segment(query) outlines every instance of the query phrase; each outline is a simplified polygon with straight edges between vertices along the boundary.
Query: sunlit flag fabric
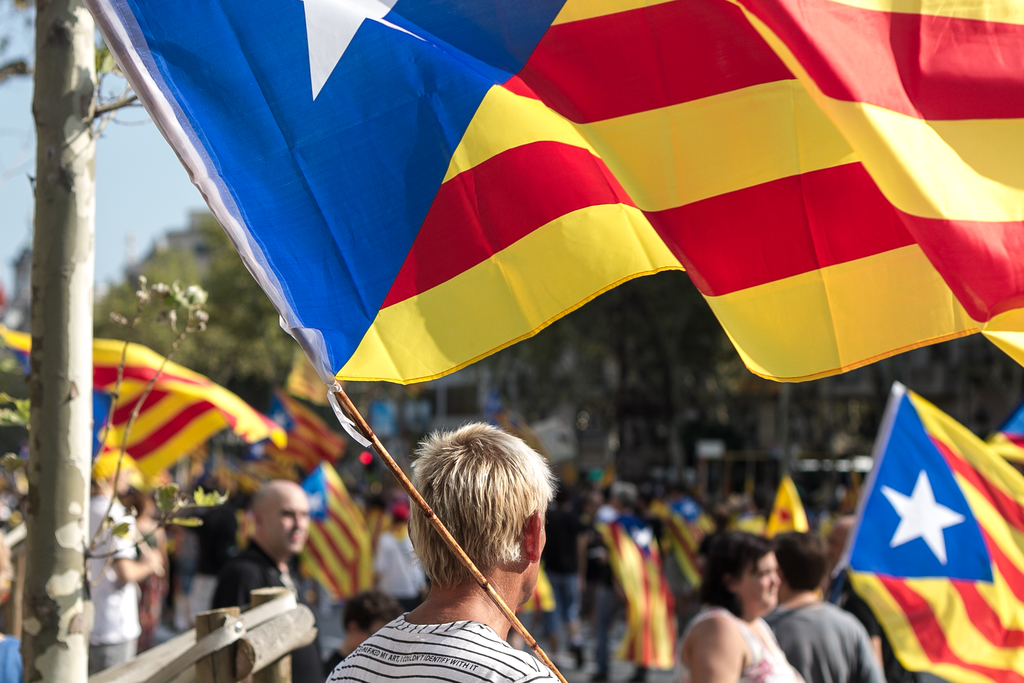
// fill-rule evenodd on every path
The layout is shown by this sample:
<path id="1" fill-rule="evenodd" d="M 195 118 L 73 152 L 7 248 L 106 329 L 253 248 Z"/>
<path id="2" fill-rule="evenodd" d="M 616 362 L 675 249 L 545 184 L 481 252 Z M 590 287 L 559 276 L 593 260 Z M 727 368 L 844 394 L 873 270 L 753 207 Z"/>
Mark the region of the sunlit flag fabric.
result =
<path id="1" fill-rule="evenodd" d="M 979 438 L 922 398 L 898 384 L 893 389 L 875 447 L 875 467 L 865 488 L 859 520 L 848 551 L 851 582 L 877 615 L 900 661 L 910 670 L 929 671 L 953 683 L 988 681 L 1011 683 L 1024 680 L 1024 477 Z"/>
<path id="2" fill-rule="evenodd" d="M 286 380 L 285 389 L 291 395 L 318 405 L 328 405 L 322 382 L 301 349 L 296 348 L 291 369 Z"/>
<path id="3" fill-rule="evenodd" d="M 324 381 L 349 378 L 411 382 L 440 376 L 530 335 L 598 294 L 636 276 L 685 267 L 753 372 L 782 379 L 807 379 L 841 372 L 920 345 L 982 331 L 1023 359 L 1024 222 L 1024 10 L 1018 0 L 893 3 L 888 0 L 411 0 L 190 0 L 160 3 L 135 0 L 86 0 L 121 68 Z"/>
<path id="4" fill-rule="evenodd" d="M 287 443 L 282 448 L 269 443 L 265 448 L 267 456 L 296 464 L 305 474 L 312 471 L 322 462 L 334 463 L 344 451 L 345 443 L 341 436 L 329 428 L 324 420 L 312 410 L 298 401 L 280 392 L 276 392 L 272 400 L 270 417 L 287 431 Z"/>
<path id="5" fill-rule="evenodd" d="M 205 377 L 173 362 L 167 362 L 142 406 L 128 437 L 125 451 L 138 462 L 140 470 L 147 475 L 156 474 L 190 452 L 218 432 L 228 428 L 249 444 L 269 439 L 283 447 L 288 442 L 284 430 L 244 402 L 241 398 Z M 125 356 L 122 384 L 109 428 L 103 440 L 105 447 L 119 449 L 132 413 L 151 379 L 156 375 L 166 359 L 145 346 L 130 343 Z M 109 396 L 115 388 L 124 345 L 124 341 L 95 339 L 93 343 L 93 390 Z M 0 327 L 0 338 L 10 348 L 28 354 L 31 348 L 30 335 Z"/>
<path id="6" fill-rule="evenodd" d="M 334 600 L 347 598 L 361 591 L 371 589 L 373 584 L 372 555 L 369 532 L 361 512 L 351 499 L 343 482 L 330 464 L 322 463 L 301 483 L 310 500 L 310 525 L 309 538 L 300 558 L 303 569 L 326 589 Z"/>
<path id="7" fill-rule="evenodd" d="M 765 535 L 770 538 L 779 533 L 790 532 L 807 532 L 809 528 L 807 517 L 796 487 L 790 476 L 785 475 L 780 482 L 773 506 L 765 530 Z"/>
<path id="8" fill-rule="evenodd" d="M 704 535 L 702 531 L 692 524 L 681 514 L 677 510 L 672 509 L 666 521 L 664 535 L 664 543 L 667 549 L 671 550 L 674 560 L 691 587 L 696 588 L 701 585 L 702 575 L 698 558 L 700 542 Z"/>
<path id="9" fill-rule="evenodd" d="M 609 561 L 616 579 L 625 593 L 627 606 L 626 627 L 618 653 L 618 657 L 648 668 L 661 669 L 671 668 L 674 662 L 675 632 L 674 600 L 664 576 L 658 543 L 650 526 L 638 518 L 625 515 L 610 524 L 596 524 L 609 552 Z"/>
<path id="10" fill-rule="evenodd" d="M 988 439 L 988 443 L 995 451 L 1008 460 L 1019 461 L 1024 461 L 1024 402 L 1021 402 L 1003 424 Z"/>

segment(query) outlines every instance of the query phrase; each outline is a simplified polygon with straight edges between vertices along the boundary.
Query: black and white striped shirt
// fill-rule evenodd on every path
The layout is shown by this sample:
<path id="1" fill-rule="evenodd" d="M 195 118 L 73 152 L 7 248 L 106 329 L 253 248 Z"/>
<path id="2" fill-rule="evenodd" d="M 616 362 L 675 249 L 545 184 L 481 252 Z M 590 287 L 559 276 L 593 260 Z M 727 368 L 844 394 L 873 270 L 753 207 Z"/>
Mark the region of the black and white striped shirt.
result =
<path id="1" fill-rule="evenodd" d="M 441 681 L 449 683 L 479 683 L 483 682 L 522 683 L 557 680 L 548 669 L 531 655 L 514 649 L 485 624 L 471 621 L 424 625 L 409 624 L 403 617 L 399 617 L 373 635 L 343 661 L 328 678 L 328 682 L 357 681 L 368 683 L 393 683 L 400 680 L 413 681 Z"/>

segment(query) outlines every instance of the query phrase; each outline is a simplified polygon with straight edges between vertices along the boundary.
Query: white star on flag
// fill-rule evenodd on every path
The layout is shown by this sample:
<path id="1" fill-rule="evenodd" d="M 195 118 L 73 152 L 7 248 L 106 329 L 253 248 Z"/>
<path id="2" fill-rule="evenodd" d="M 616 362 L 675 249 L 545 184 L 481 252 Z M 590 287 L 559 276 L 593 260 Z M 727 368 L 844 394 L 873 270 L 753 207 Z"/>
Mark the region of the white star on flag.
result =
<path id="1" fill-rule="evenodd" d="M 351 42 L 357 31 L 364 21 L 371 20 L 405 33 L 409 32 L 383 19 L 399 0 L 303 0 L 305 16 L 313 100 L 315 100 Z"/>
<path id="2" fill-rule="evenodd" d="M 921 469 L 913 491 L 909 497 L 887 486 L 882 486 L 881 491 L 891 504 L 901 519 L 899 524 L 890 542 L 890 547 L 894 548 L 921 537 L 942 565 L 947 564 L 947 555 L 943 529 L 965 522 L 965 517 L 951 509 L 936 502 L 930 482 L 925 471 Z"/>

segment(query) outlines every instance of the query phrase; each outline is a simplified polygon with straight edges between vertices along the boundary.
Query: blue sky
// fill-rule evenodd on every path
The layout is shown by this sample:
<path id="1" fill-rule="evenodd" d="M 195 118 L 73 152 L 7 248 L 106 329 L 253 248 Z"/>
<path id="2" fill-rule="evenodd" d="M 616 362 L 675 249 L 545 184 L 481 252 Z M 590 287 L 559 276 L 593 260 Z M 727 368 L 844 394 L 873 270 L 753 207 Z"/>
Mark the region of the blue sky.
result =
<path id="1" fill-rule="evenodd" d="M 102 283 L 120 280 L 125 261 L 127 234 L 136 235 L 136 250 L 139 258 L 147 254 L 154 240 L 167 230 L 185 226 L 190 211 L 205 209 L 205 203 L 171 149 L 142 108 L 121 111 L 115 122 L 106 127 L 97 145 L 96 167 L 97 187 L 96 260 L 96 282 Z M 35 145 L 31 107 L 33 85 L 30 77 L 19 77 L 0 83 L 0 279 L 9 294 L 13 283 L 13 259 L 31 242 L 32 194 L 27 176 L 35 174 Z M 11 42 L 6 51 L 0 54 L 0 64 L 19 57 L 31 58 L 32 28 L 25 26 L 25 17 L 14 15 L 8 2 L 0 2 L 0 35 L 10 36 Z M 120 90 L 124 82 L 104 87 Z"/>

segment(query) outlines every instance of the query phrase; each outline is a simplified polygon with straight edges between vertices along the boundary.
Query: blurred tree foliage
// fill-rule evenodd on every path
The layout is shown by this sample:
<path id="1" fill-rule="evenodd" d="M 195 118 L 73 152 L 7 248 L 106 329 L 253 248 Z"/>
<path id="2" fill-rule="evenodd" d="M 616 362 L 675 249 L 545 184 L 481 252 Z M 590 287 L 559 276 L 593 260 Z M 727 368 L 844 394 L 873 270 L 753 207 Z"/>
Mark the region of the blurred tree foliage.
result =
<path id="1" fill-rule="evenodd" d="M 151 283 L 180 281 L 186 285 L 198 282 L 209 294 L 207 308 L 210 318 L 206 332 L 188 337 L 174 358 L 175 362 L 201 373 L 238 394 L 256 408 L 266 408 L 273 385 L 284 383 L 290 368 L 295 343 L 279 326 L 277 313 L 244 265 L 222 229 L 212 216 L 206 215 L 195 222 L 193 229 L 200 231 L 200 242 L 207 258 L 205 267 L 201 268 L 193 251 L 171 248 L 155 251 L 141 266 L 140 271 Z M 130 318 L 135 308 L 135 282 L 125 282 L 114 286 L 96 303 L 94 332 L 96 337 L 124 339 L 128 331 L 109 320 L 114 311 Z M 164 355 L 169 351 L 174 333 L 165 325 L 143 325 L 136 332 L 135 340 Z"/>

